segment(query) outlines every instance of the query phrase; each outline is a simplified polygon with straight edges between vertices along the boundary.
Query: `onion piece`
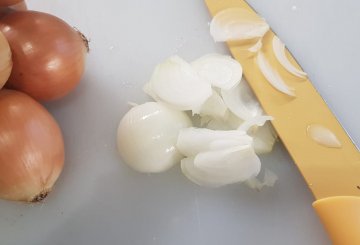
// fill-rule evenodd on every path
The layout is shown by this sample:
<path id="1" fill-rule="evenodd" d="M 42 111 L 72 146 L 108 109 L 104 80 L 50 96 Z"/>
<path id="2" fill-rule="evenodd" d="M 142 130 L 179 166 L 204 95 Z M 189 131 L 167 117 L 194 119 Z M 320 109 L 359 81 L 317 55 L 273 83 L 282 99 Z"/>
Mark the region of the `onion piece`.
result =
<path id="1" fill-rule="evenodd" d="M 223 119 L 227 117 L 228 109 L 220 95 L 214 90 L 213 91 L 212 96 L 208 98 L 208 99 L 202 106 L 199 112 L 200 115 L 205 116 L 203 115 L 210 116 L 213 118 L 219 119 Z"/>
<path id="2" fill-rule="evenodd" d="M 341 142 L 339 140 L 335 134 L 329 129 L 321 125 L 316 124 L 312 124 L 307 127 L 307 132 L 310 138 L 314 140 L 316 142 L 324 146 L 334 148 L 341 148 L 342 146 Z"/>
<path id="3" fill-rule="evenodd" d="M 229 56 L 225 55 L 215 54 L 209 54 L 204 56 L 203 56 L 196 60 L 191 63 L 191 64 L 201 77 L 208 81 L 212 86 L 217 87 L 223 89 L 230 89 L 236 86 L 240 82 L 242 75 L 242 67 L 239 62 Z"/>
<path id="4" fill-rule="evenodd" d="M 207 123 L 206 128 L 213 130 L 232 130 L 237 129 L 232 127 L 231 128 L 230 122 L 229 124 L 228 119 L 224 120 L 218 119 L 212 119 Z"/>
<path id="5" fill-rule="evenodd" d="M 277 135 L 273 127 L 270 122 L 266 122 L 263 126 L 257 128 L 257 130 L 249 135 L 253 137 L 254 142 L 253 144 L 255 152 L 258 154 L 264 154 L 269 153 L 271 152 L 276 141 L 278 136 Z"/>
<path id="6" fill-rule="evenodd" d="M 122 119 L 118 127 L 117 138 L 118 150 L 124 162 L 134 169 L 140 172 L 152 173 L 165 171 L 180 161 L 183 156 L 175 147 L 179 130 L 191 126 L 191 122 L 187 115 L 183 112 L 171 109 L 161 103 L 153 102 L 146 102 L 148 103 L 133 107 Z"/>
<path id="7" fill-rule="evenodd" d="M 248 84 L 246 80 L 242 79 L 238 85 L 232 89 L 228 90 L 221 90 L 221 94 L 225 104 L 226 104 L 230 111 L 240 118 L 246 120 L 262 114 L 263 111 L 260 105 Z"/>
<path id="8" fill-rule="evenodd" d="M 182 171 L 189 179 L 198 184 L 203 186 L 218 187 L 239 182 L 245 181 L 258 175 L 261 165 L 260 159 L 256 155 L 250 146 L 237 146 L 225 150 L 211 151 L 200 153 L 194 158 L 189 158 L 181 162 Z"/>
<path id="9" fill-rule="evenodd" d="M 272 46 L 275 56 L 279 62 L 287 71 L 296 76 L 302 78 L 306 78 L 307 74 L 304 72 L 296 68 L 289 60 L 286 55 L 285 48 L 285 44 L 281 42 L 281 40 L 276 36 L 274 36 L 272 42 Z"/>
<path id="10" fill-rule="evenodd" d="M 273 172 L 268 169 L 265 169 L 264 177 L 263 181 L 261 181 L 257 178 L 255 177 L 250 179 L 246 181 L 246 183 L 250 188 L 255 189 L 259 191 L 264 187 L 273 187 L 278 179 L 277 175 Z"/>
<path id="11" fill-rule="evenodd" d="M 273 69 L 265 57 L 265 55 L 261 52 L 260 51 L 257 55 L 256 61 L 258 66 L 260 70 L 264 76 L 273 87 L 279 91 L 290 96 L 295 96 L 295 94 L 293 91 L 294 89 L 289 87 L 286 84 L 278 73 L 278 72 Z"/>
<path id="12" fill-rule="evenodd" d="M 0 89 L 2 88 L 7 81 L 11 73 L 13 63 L 12 62 L 12 57 L 11 50 L 8 42 L 3 33 L 0 30 Z"/>
<path id="13" fill-rule="evenodd" d="M 252 138 L 247 135 L 245 131 L 235 130 L 223 130 L 225 131 L 217 130 L 213 130 L 205 128 L 196 128 L 190 127 L 192 128 L 187 128 L 181 129 L 178 135 L 176 146 L 179 151 L 184 155 L 189 157 L 190 156 L 194 156 L 200 152 L 211 150 L 210 145 L 216 140 L 235 140 L 239 142 L 238 146 L 239 145 L 252 145 Z"/>
<path id="14" fill-rule="evenodd" d="M 257 116 L 247 120 L 242 124 L 238 127 L 238 130 L 246 131 L 250 130 L 253 126 L 263 126 L 267 121 L 272 120 L 273 120 L 273 118 L 272 116 L 260 115 L 262 116 Z"/>
<path id="15" fill-rule="evenodd" d="M 262 39 L 259 39 L 258 43 L 257 41 L 256 44 L 249 48 L 248 51 L 253 52 L 251 53 L 256 53 L 260 51 L 262 47 L 263 43 L 262 45 Z"/>
<path id="16" fill-rule="evenodd" d="M 193 110 L 198 111 L 206 100 L 212 95 L 212 90 L 211 85 L 202 79 L 192 67 L 189 63 L 177 56 L 172 56 L 164 62 L 158 65 L 155 69 L 150 81 L 151 89 L 159 98 L 161 100 L 180 110 Z"/>
<path id="17" fill-rule="evenodd" d="M 212 20 L 210 24 L 210 33 L 216 42 L 232 41 L 239 40 L 244 40 L 263 37 L 269 29 L 269 25 L 265 21 L 265 20 L 254 13 L 242 8 L 228 8 L 216 14 Z"/>

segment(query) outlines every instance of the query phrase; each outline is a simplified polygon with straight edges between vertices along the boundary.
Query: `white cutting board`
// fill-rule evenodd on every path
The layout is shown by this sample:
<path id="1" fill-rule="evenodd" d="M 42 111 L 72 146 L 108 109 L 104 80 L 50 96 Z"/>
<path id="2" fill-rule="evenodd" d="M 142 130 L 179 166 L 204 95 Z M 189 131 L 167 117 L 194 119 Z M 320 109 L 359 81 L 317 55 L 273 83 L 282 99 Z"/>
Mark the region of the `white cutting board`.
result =
<path id="1" fill-rule="evenodd" d="M 311 206 L 313 199 L 306 185 L 283 146 L 279 143 L 272 154 L 262 157 L 263 165 L 277 173 L 280 179 L 275 187 L 256 192 L 241 185 L 234 185 L 218 189 L 209 189 L 198 187 L 183 177 L 177 166 L 165 174 L 144 175 L 133 171 L 121 163 L 117 154 L 115 137 L 118 122 L 129 108 L 127 101 L 144 102 L 148 98 L 141 92 L 141 87 L 149 78 L 155 65 L 167 57 L 175 53 L 189 60 L 211 52 L 228 53 L 224 44 L 215 44 L 209 35 L 208 24 L 210 18 L 202 0 L 141 0 L 137 1 L 125 0 L 90 1 L 86 0 L 28 0 L 30 8 L 55 14 L 78 28 L 91 40 L 86 73 L 79 87 L 64 99 L 47 105 L 60 124 L 64 134 L 67 154 L 65 168 L 54 190 L 43 204 L 25 204 L 0 201 L 0 245 L 111 245 L 115 244 L 128 245 L 219 245 L 259 244 L 276 245 L 329 245 L 329 241 Z M 345 126 L 356 142 L 360 143 L 359 86 L 360 28 L 359 1 L 353 0 L 344 1 L 340 7 L 337 0 L 250 0 L 251 5 L 266 18 L 275 31 L 288 45 L 320 92 Z"/>

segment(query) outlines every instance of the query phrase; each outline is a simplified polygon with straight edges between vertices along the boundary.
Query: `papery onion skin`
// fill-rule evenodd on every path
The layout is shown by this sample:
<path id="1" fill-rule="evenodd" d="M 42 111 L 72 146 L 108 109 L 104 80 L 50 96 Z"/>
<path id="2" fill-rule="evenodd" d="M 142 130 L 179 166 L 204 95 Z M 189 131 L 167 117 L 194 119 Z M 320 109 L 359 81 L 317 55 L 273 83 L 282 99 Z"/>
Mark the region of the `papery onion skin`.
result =
<path id="1" fill-rule="evenodd" d="M 62 170 L 64 162 L 64 143 L 60 128 L 56 122 L 43 106 L 24 93 L 12 90 L 2 89 L 0 92 L 0 198 L 4 199 L 17 201 L 38 202 L 45 198 L 58 178 Z"/>
<path id="2" fill-rule="evenodd" d="M 9 44 L 4 35 L 0 32 L 0 89 L 2 88 L 8 79 L 11 73 L 12 67 L 12 63 L 11 52 Z"/>
<path id="3" fill-rule="evenodd" d="M 0 31 L 2 31 L 8 40 L 12 51 L 13 63 L 13 69 L 6 87 L 25 92 L 34 98 L 43 101 L 58 99 L 64 96 L 74 89 L 79 82 L 83 74 L 85 65 L 85 58 L 88 46 L 82 35 L 77 31 L 62 20 L 49 14 L 33 11 L 21 11 L 11 13 L 2 18 L 0 24 Z"/>

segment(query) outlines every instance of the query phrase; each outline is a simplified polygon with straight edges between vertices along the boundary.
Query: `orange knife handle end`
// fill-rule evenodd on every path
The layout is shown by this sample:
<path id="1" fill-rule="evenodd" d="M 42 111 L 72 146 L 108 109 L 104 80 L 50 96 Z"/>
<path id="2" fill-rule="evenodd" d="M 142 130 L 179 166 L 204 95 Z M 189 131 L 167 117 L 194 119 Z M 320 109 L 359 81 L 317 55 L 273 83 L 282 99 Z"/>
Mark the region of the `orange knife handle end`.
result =
<path id="1" fill-rule="evenodd" d="M 321 220 L 331 239 L 334 245 L 356 245 L 360 244 L 360 197 L 350 196 L 337 196 L 335 197 L 331 197 L 318 200 L 313 203 L 313 206 Z"/>

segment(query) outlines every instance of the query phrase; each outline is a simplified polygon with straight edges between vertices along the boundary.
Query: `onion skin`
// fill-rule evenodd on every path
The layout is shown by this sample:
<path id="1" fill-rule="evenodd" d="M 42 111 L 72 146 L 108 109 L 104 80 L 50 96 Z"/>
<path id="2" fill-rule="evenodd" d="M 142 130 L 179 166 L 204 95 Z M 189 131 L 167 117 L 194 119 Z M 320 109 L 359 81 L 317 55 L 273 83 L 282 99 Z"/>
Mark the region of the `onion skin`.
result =
<path id="1" fill-rule="evenodd" d="M 0 198 L 4 199 L 17 201 L 38 202 L 45 198 L 58 178 L 62 170 L 64 162 L 64 143 L 60 128 L 52 116 L 47 112 L 45 108 L 29 96 L 21 92 L 12 90 L 2 89 L 0 92 Z"/>
<path id="2" fill-rule="evenodd" d="M 2 88 L 7 81 L 11 73 L 12 67 L 12 63 L 11 52 L 9 44 L 4 35 L 0 32 L 0 89 Z"/>
<path id="3" fill-rule="evenodd" d="M 19 11 L 8 14 L 0 20 L 0 31 L 2 31 L 8 40 L 12 51 L 13 67 L 12 73 L 6 86 L 9 88 L 19 90 L 24 92 L 36 99 L 42 101 L 54 100 L 63 97 L 75 88 L 79 82 L 83 74 L 85 65 L 85 58 L 88 46 L 86 41 L 80 33 L 65 22 L 58 18 L 49 14 L 33 11 Z"/>

